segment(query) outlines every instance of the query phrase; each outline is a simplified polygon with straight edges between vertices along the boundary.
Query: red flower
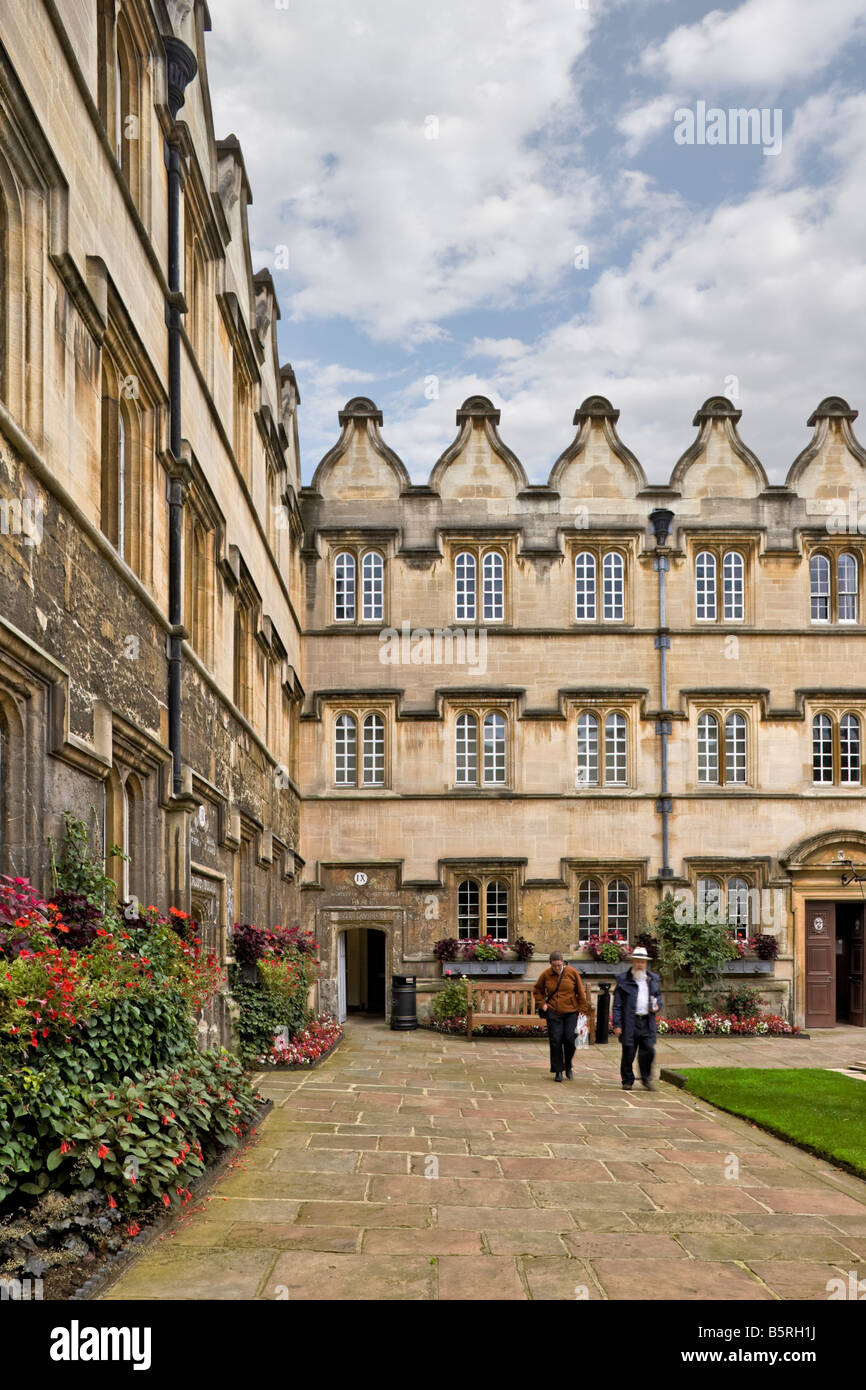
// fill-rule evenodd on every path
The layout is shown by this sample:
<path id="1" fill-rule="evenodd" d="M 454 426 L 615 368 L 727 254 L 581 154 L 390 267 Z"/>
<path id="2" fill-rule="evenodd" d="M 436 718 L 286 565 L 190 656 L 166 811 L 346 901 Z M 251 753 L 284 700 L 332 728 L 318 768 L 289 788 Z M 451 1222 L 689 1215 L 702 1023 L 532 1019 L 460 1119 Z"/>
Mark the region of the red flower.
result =
<path id="1" fill-rule="evenodd" d="M 113 1209 L 117 1207 L 117 1204 L 113 1196 L 109 1196 L 109 1208 Z"/>
<path id="2" fill-rule="evenodd" d="M 167 1208 L 170 1204 L 170 1200 L 168 1194 L 163 1194 L 163 1203 Z"/>
<path id="3" fill-rule="evenodd" d="M 134 1221 L 127 1226 L 128 1233 L 130 1237 L 134 1237 L 139 1234 L 140 1228 L 139 1224 Z"/>
<path id="4" fill-rule="evenodd" d="M 100 1159 L 104 1159 L 108 1156 L 109 1152 L 108 1148 L 106 1147 L 104 1143 L 101 1143 L 98 1149 L 98 1156 Z"/>

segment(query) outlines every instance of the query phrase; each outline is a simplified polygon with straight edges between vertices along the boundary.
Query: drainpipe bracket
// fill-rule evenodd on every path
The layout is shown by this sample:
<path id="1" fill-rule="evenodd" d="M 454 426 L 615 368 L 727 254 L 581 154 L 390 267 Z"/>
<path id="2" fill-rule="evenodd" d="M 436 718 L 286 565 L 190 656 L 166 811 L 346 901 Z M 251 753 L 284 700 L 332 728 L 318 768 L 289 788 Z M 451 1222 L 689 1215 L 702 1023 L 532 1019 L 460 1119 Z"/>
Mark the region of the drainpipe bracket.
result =
<path id="1" fill-rule="evenodd" d="M 655 727 L 657 736 L 671 736 L 672 732 L 672 725 L 670 721 L 666 720 L 659 720 Z"/>
<path id="2" fill-rule="evenodd" d="M 656 801 L 656 811 L 660 814 L 671 814 L 672 810 L 672 798 L 666 797 L 659 797 Z"/>
<path id="3" fill-rule="evenodd" d="M 654 647 L 658 650 L 669 650 L 671 645 L 671 640 L 669 635 L 665 634 L 657 634 L 654 639 Z"/>

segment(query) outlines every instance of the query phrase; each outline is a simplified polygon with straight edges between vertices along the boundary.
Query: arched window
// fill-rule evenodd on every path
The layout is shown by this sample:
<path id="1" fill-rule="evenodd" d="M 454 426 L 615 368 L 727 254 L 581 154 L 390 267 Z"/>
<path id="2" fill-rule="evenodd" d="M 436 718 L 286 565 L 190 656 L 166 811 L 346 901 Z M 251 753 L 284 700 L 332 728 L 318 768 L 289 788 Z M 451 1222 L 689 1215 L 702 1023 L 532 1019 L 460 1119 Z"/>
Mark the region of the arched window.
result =
<path id="1" fill-rule="evenodd" d="M 369 714 L 363 720 L 363 748 L 362 753 L 364 785 L 384 785 L 385 774 L 384 720 L 377 714 Z"/>
<path id="2" fill-rule="evenodd" d="M 585 712 L 578 717 L 577 726 L 577 763 L 576 786 L 597 785 L 599 778 L 599 722 L 596 714 Z"/>
<path id="3" fill-rule="evenodd" d="M 734 936 L 739 939 L 747 939 L 749 935 L 750 919 L 750 892 L 748 883 L 743 878 L 732 878 L 728 883 L 728 923 Z"/>
<path id="4" fill-rule="evenodd" d="M 625 716 L 618 713 L 610 713 L 605 720 L 605 783 L 610 784 L 624 784 L 628 781 L 627 758 L 627 728 Z"/>
<path id="5" fill-rule="evenodd" d="M 575 556 L 575 620 L 594 620 L 596 616 L 596 560 L 591 552 L 581 552 Z"/>
<path id="6" fill-rule="evenodd" d="M 832 784 L 834 780 L 833 735 L 832 723 L 829 715 L 821 714 L 814 717 L 812 725 L 813 745 L 813 784 Z"/>
<path id="7" fill-rule="evenodd" d="M 858 616 L 858 566 L 856 556 L 846 552 L 839 555 L 837 563 L 837 594 L 838 622 L 856 623 Z"/>
<path id="8" fill-rule="evenodd" d="M 489 551 L 484 555 L 482 565 L 483 593 L 483 621 L 502 621 L 504 617 L 504 559 L 498 551 Z"/>
<path id="9" fill-rule="evenodd" d="M 746 783 L 747 777 L 746 719 L 738 713 L 727 714 L 725 725 L 725 783 Z"/>
<path id="10" fill-rule="evenodd" d="M 478 737 L 477 720 L 473 714 L 463 713 L 458 716 L 456 723 L 456 780 L 459 785 L 476 784 L 478 779 Z"/>
<path id="11" fill-rule="evenodd" d="M 125 15 L 121 11 L 117 18 L 116 35 L 115 153 L 127 182 L 130 192 L 141 210 L 143 202 L 142 156 L 146 133 L 142 128 L 142 70 L 144 61 Z"/>
<path id="12" fill-rule="evenodd" d="M 591 937 L 600 934 L 601 907 L 601 897 L 600 886 L 595 880 L 585 879 L 580 882 L 578 892 L 578 942 L 584 942 Z"/>
<path id="13" fill-rule="evenodd" d="M 487 884 L 486 895 L 486 934 L 498 940 L 508 940 L 508 913 L 509 893 L 507 883 L 495 880 Z"/>
<path id="14" fill-rule="evenodd" d="M 336 556 L 334 564 L 334 613 L 335 621 L 355 621 L 355 614 L 356 565 L 354 556 L 348 552 L 341 552 Z"/>
<path id="15" fill-rule="evenodd" d="M 1 705 L 0 708 L 0 872 L 6 872 L 7 858 L 6 850 L 7 840 L 7 773 L 9 753 L 9 736 L 8 725 Z"/>
<path id="16" fill-rule="evenodd" d="M 370 551 L 365 554 L 362 561 L 362 618 L 367 621 L 382 621 L 383 615 L 383 558 L 378 552 Z"/>
<path id="17" fill-rule="evenodd" d="M 627 941 L 629 930 L 629 885 L 626 880 L 614 879 L 608 884 L 607 905 L 607 927 L 608 933 L 617 935 Z"/>
<path id="18" fill-rule="evenodd" d="M 609 552 L 603 558 L 603 614 L 606 621 L 622 621 L 624 617 L 624 558 L 617 552 Z"/>
<path id="19" fill-rule="evenodd" d="M 7 320 L 10 288 L 7 277 L 8 254 L 7 250 L 8 230 L 8 221 L 5 196 L 2 184 L 0 181 L 0 397 L 5 401 L 7 397 L 6 362 L 8 347 L 8 329 Z"/>
<path id="20" fill-rule="evenodd" d="M 710 552 L 705 551 L 697 553 L 696 560 L 696 616 L 698 620 L 715 620 L 717 616 L 716 597 L 716 557 Z"/>
<path id="21" fill-rule="evenodd" d="M 476 558 L 471 552 L 460 552 L 455 559 L 455 616 L 457 621 L 466 622 L 474 622 L 476 618 Z"/>
<path id="22" fill-rule="evenodd" d="M 829 560 L 824 554 L 815 554 L 810 559 L 811 615 L 812 621 L 827 622 L 830 618 L 830 565 Z"/>
<path id="23" fill-rule="evenodd" d="M 709 877 L 698 879 L 697 888 L 697 902 L 699 918 L 710 923 L 719 923 L 722 919 L 722 896 L 720 882 L 714 878 Z"/>
<path id="24" fill-rule="evenodd" d="M 335 722 L 335 784 L 339 786 L 354 786 L 357 782 L 357 725 L 354 716 L 345 713 L 338 716 Z"/>
<path id="25" fill-rule="evenodd" d="M 698 781 L 702 783 L 719 783 L 719 727 L 717 718 L 713 714 L 705 713 L 700 715 L 698 722 Z"/>
<path id="26" fill-rule="evenodd" d="M 723 609 L 725 621 L 742 621 L 744 617 L 744 581 L 745 565 L 743 555 L 736 551 L 730 551 L 724 554 L 723 565 Z"/>
<path id="27" fill-rule="evenodd" d="M 859 784 L 861 779 L 861 738 L 860 719 L 855 715 L 847 712 L 840 721 L 840 782 L 844 784 Z"/>
<path id="28" fill-rule="evenodd" d="M 504 717 L 498 713 L 494 712 L 485 715 L 483 729 L 484 783 L 504 783 L 506 779 L 506 725 Z"/>
<path id="29" fill-rule="evenodd" d="M 474 880 L 462 880 L 458 886 L 458 939 L 478 939 L 480 932 L 480 925 L 479 886 Z"/>

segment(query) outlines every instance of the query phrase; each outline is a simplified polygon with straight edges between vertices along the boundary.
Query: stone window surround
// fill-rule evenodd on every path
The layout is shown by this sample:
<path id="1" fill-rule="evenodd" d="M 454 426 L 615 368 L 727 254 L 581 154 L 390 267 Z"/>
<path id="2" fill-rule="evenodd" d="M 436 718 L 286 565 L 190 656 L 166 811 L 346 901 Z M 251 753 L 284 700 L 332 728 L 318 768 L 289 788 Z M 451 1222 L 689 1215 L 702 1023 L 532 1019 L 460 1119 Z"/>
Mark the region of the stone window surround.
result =
<path id="1" fill-rule="evenodd" d="M 632 625 L 634 620 L 633 585 L 632 578 L 635 568 L 635 543 L 618 535 L 607 537 L 594 531 L 587 531 L 567 537 L 566 547 L 570 576 L 570 623 L 574 629 L 596 626 L 610 625 L 619 628 Z M 594 618 L 576 618 L 576 558 L 583 553 L 590 553 L 595 561 L 595 589 L 596 601 Z M 604 583 L 603 568 L 605 556 L 611 553 L 617 554 L 623 559 L 623 618 L 608 618 L 604 616 Z"/>
<path id="2" fill-rule="evenodd" d="M 810 703 L 806 717 L 806 725 L 809 743 L 809 769 L 808 784 L 811 794 L 824 792 L 837 795 L 841 792 L 851 792 L 856 795 L 862 795 L 863 788 L 864 728 L 864 712 L 856 708 L 851 701 L 839 700 L 831 702 L 827 701 Z M 841 719 L 848 714 L 853 715 L 858 721 L 860 732 L 860 780 L 856 782 L 841 782 L 841 756 L 840 741 Z M 814 782 L 813 777 L 813 721 L 822 714 L 830 718 L 833 744 L 832 753 L 833 780 L 829 782 Z"/>
<path id="3" fill-rule="evenodd" d="M 864 598 L 864 565 L 866 561 L 866 545 L 855 536 L 841 535 L 833 539 L 825 537 L 811 539 L 803 546 L 808 588 L 809 622 L 811 629 L 818 629 L 832 627 L 849 627 L 855 630 L 863 626 Z M 853 555 L 857 563 L 857 616 L 856 620 L 838 619 L 838 558 L 845 553 Z M 822 554 L 829 562 L 830 576 L 830 615 L 828 619 L 812 618 L 811 613 L 811 564 L 813 557 Z"/>
<path id="4" fill-rule="evenodd" d="M 587 792 L 596 794 L 608 790 L 615 793 L 636 789 L 637 727 L 640 717 L 639 702 L 635 700 L 616 701 L 609 698 L 601 698 L 597 701 L 588 698 L 568 700 L 566 707 L 567 729 L 567 747 L 574 757 L 574 776 L 568 779 L 567 791 L 579 796 Z M 578 782 L 578 721 L 582 714 L 592 714 L 597 718 L 599 731 L 598 752 L 599 778 L 597 782 L 583 784 Z M 605 729 L 607 717 L 612 714 L 622 715 L 626 722 L 626 746 L 627 776 L 625 782 L 607 782 L 606 777 L 606 752 Z"/>
<path id="5" fill-rule="evenodd" d="M 515 751 L 514 747 L 515 723 L 513 706 L 507 702 L 499 702 L 493 701 L 473 704 L 460 702 L 448 708 L 446 717 L 450 727 L 450 746 L 451 750 L 449 784 L 451 790 L 481 794 L 512 789 L 514 784 Z M 491 714 L 499 714 L 505 720 L 505 777 L 503 781 L 489 782 L 484 780 L 484 718 Z M 475 717 L 477 726 L 476 764 L 477 776 L 476 782 L 458 782 L 456 777 L 457 767 L 457 721 L 464 713 Z"/>
<path id="6" fill-rule="evenodd" d="M 366 704 L 342 703 L 323 707 L 321 718 L 327 730 L 327 752 L 329 771 L 329 795 L 347 792 L 356 795 L 361 791 L 374 795 L 390 788 L 392 779 L 389 709 L 379 701 Z M 383 722 L 384 742 L 384 779 L 377 783 L 363 783 L 363 721 L 370 714 L 378 715 Z M 337 719 L 344 714 L 354 718 L 356 727 L 355 783 L 337 783 L 335 779 L 336 727 Z"/>

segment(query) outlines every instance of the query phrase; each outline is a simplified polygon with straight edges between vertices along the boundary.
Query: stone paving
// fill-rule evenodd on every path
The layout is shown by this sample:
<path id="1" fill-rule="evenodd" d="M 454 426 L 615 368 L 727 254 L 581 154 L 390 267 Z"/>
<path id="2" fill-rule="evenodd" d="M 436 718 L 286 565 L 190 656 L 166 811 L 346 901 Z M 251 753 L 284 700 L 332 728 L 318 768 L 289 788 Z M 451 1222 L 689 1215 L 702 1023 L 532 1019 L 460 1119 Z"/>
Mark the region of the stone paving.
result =
<path id="1" fill-rule="evenodd" d="M 381 1020 L 353 1019 L 335 1055 L 310 1073 L 266 1073 L 258 1084 L 276 1103 L 255 1142 L 216 1187 L 210 1205 L 142 1255 L 105 1296 L 110 1299 L 409 1299 L 484 1300 L 665 1299 L 727 1300 L 826 1299 L 828 1278 L 866 1275 L 866 1183 L 662 1082 L 653 1093 L 619 1088 L 617 1045 L 595 1046 L 576 1054 L 573 1082 L 553 1083 L 544 1042 L 442 1037 L 426 1031 L 391 1033 Z M 864 1030 L 842 1028 L 801 1040 L 662 1040 L 656 1065 L 736 1065 L 770 1067 L 845 1067 L 863 1059 Z"/>

